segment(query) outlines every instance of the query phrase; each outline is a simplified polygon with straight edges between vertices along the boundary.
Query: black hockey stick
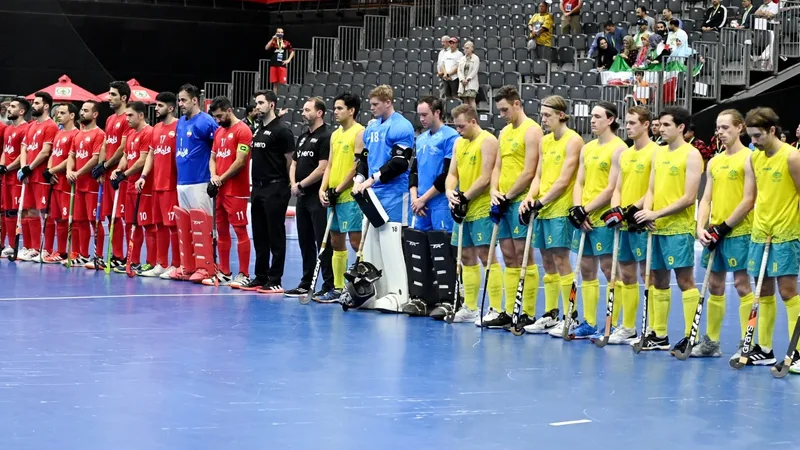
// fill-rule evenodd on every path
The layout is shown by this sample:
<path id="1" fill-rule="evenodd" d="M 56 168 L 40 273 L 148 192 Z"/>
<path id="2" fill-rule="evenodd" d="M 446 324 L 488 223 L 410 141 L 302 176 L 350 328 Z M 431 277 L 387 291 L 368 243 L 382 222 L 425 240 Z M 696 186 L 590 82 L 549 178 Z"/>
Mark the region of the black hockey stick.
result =
<path id="1" fill-rule="evenodd" d="M 614 228 L 614 235 L 612 255 L 612 265 L 609 283 L 609 288 L 607 298 L 607 304 L 605 322 L 605 328 L 604 335 L 600 338 L 595 340 L 595 344 L 598 348 L 602 348 L 606 346 L 609 340 L 612 326 L 612 320 L 615 302 L 615 286 L 619 252 L 619 240 L 620 232 L 618 228 Z"/>
<path id="2" fill-rule="evenodd" d="M 730 366 L 735 369 L 740 369 L 747 365 L 752 347 L 754 333 L 757 323 L 758 311 L 760 303 L 761 291 L 765 274 L 772 237 L 768 235 L 759 271 L 759 274 L 753 301 L 747 324 L 745 335 L 743 341 L 740 357 L 737 359 L 729 361 Z"/>
<path id="3" fill-rule="evenodd" d="M 480 328 L 484 329 L 483 321 L 485 302 L 487 294 L 490 269 L 495 255 L 498 231 L 499 231 L 499 223 L 495 223 L 493 226 L 491 238 L 490 240 L 489 251 L 486 264 L 484 276 L 484 282 L 480 313 Z"/>
<path id="4" fill-rule="evenodd" d="M 638 342 L 634 343 L 633 347 L 634 353 L 640 353 L 645 346 L 646 340 L 648 335 L 647 332 L 648 314 L 649 292 L 651 268 L 652 246 L 652 233 L 648 231 L 647 236 L 647 240 L 645 266 L 645 276 L 644 281 L 645 285 L 644 289 L 643 308 L 642 314 L 641 333 L 642 333 Z"/>
<path id="5" fill-rule="evenodd" d="M 461 293 L 462 287 L 462 257 L 463 235 L 463 220 L 458 226 L 458 239 L 457 250 L 456 273 L 456 277 L 454 291 L 454 298 L 453 309 L 447 312 L 445 317 L 445 321 L 452 324 L 454 320 L 456 312 L 458 311 L 461 306 L 462 297 Z"/>
<path id="6" fill-rule="evenodd" d="M 22 215 L 24 199 L 26 188 L 27 183 L 22 183 L 21 192 L 19 199 L 18 212 L 15 230 L 15 234 L 13 250 L 12 255 L 8 257 L 11 262 L 16 261 L 18 255 L 20 243 L 22 232 Z"/>
<path id="7" fill-rule="evenodd" d="M 800 338 L 800 314 L 798 316 L 793 334 L 784 360 L 780 361 L 774 366 L 771 369 L 772 375 L 777 378 L 784 378 L 789 372 L 790 366 L 792 365 L 793 355 L 796 350 L 797 345 Z"/>
<path id="8" fill-rule="evenodd" d="M 101 267 L 99 262 L 102 258 L 102 248 L 99 248 L 100 244 L 99 239 L 99 235 L 98 231 L 102 225 L 101 215 L 102 211 L 102 202 L 103 188 L 104 184 L 99 184 L 98 195 L 98 200 L 96 205 L 95 218 L 95 238 L 94 265 L 96 272 Z M 109 246 L 111 241 L 109 239 Z"/>
<path id="9" fill-rule="evenodd" d="M 520 326 L 520 318 L 523 302 L 523 295 L 528 262 L 530 247 L 531 247 L 532 233 L 534 226 L 533 222 L 536 218 L 532 218 L 528 226 L 528 227 L 522 261 L 520 269 L 520 276 L 516 292 L 513 312 L 512 317 L 512 325 L 510 330 L 514 336 L 522 336 L 525 332 L 524 327 Z"/>
<path id="10" fill-rule="evenodd" d="M 322 254 L 324 253 L 327 247 L 327 243 L 334 216 L 333 207 L 328 215 L 326 227 L 316 262 L 309 291 L 306 295 L 300 298 L 299 303 L 305 305 L 310 303 L 313 297 L 321 265 Z"/>
<path id="11" fill-rule="evenodd" d="M 68 219 L 67 242 L 67 259 L 65 265 L 66 268 L 71 268 L 72 264 L 71 253 L 72 255 L 72 235 L 73 217 L 74 205 L 75 191 L 76 187 L 74 182 L 71 185 L 70 198 L 70 202 Z"/>
<path id="12" fill-rule="evenodd" d="M 574 278 L 572 282 L 571 288 L 568 301 L 567 313 L 564 318 L 562 333 L 562 337 L 564 340 L 571 341 L 574 337 L 574 335 L 570 333 L 571 324 L 574 319 L 573 316 L 576 313 L 577 285 L 578 278 L 580 274 L 581 261 L 585 243 L 586 233 L 582 231 L 579 243 L 576 265 L 574 272 Z"/>
<path id="13" fill-rule="evenodd" d="M 696 343 L 699 332 L 700 322 L 704 308 L 705 296 L 707 295 L 710 276 L 714 258 L 716 253 L 716 248 L 710 252 L 703 283 L 701 288 L 700 297 L 696 309 L 688 342 L 685 348 L 675 350 L 674 355 L 679 360 L 685 360 L 690 356 L 692 349 Z"/>

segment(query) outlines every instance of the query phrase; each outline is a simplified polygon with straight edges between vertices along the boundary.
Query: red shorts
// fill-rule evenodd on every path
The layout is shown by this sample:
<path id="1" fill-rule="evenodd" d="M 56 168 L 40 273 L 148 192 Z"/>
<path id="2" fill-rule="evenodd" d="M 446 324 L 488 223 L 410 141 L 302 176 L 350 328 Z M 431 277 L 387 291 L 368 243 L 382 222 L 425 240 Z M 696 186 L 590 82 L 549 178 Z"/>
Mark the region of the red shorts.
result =
<path id="1" fill-rule="evenodd" d="M 3 180 L 2 193 L 2 199 L 0 199 L 1 204 L 0 209 L 5 210 L 18 210 L 18 201 L 19 193 L 17 189 L 18 187 L 17 183 L 8 176 Z"/>
<path id="2" fill-rule="evenodd" d="M 142 226 L 151 225 L 155 223 L 153 213 L 154 198 L 153 194 L 143 194 L 141 197 L 138 213 L 138 225 Z M 134 197 L 134 203 L 135 201 L 135 195 Z M 135 203 L 132 205 L 135 206 Z"/>
<path id="3" fill-rule="evenodd" d="M 173 208 L 178 205 L 178 197 L 177 190 L 172 190 L 168 191 L 153 191 L 153 207 L 152 211 L 153 219 L 153 223 L 159 224 L 163 224 L 169 227 L 173 227 L 176 226 L 175 215 Z"/>
<path id="4" fill-rule="evenodd" d="M 278 66 L 274 67 L 269 67 L 269 79 L 270 83 L 287 84 L 288 74 L 288 69 L 284 66 Z"/>
<path id="5" fill-rule="evenodd" d="M 33 182 L 28 182 L 25 193 L 25 196 L 23 200 L 23 209 L 29 209 L 44 210 L 47 203 L 47 199 L 50 185 Z M 19 187 L 21 194 L 21 184 Z"/>
<path id="6" fill-rule="evenodd" d="M 247 198 L 226 196 L 221 195 L 217 197 L 216 205 L 217 221 L 218 226 L 224 225 L 226 221 L 231 225 L 236 226 L 246 226 L 248 223 L 247 214 L 248 200 Z"/>
<path id="7" fill-rule="evenodd" d="M 149 225 L 152 221 L 152 195 L 142 195 L 141 197 L 138 211 L 136 211 L 136 202 L 138 193 L 134 192 L 125 193 L 125 199 L 123 202 L 123 193 L 120 194 L 120 199 L 117 213 L 117 217 L 122 217 L 126 224 L 132 224 L 134 219 L 134 213 L 138 213 L 138 225 Z M 146 222 L 143 222 L 143 217 Z"/>
<path id="8" fill-rule="evenodd" d="M 102 217 L 110 217 L 112 214 L 114 198 L 116 191 L 111 187 L 110 178 L 109 180 L 110 174 L 107 174 L 107 176 L 103 189 Z M 120 196 L 117 208 L 117 216 L 120 217 L 120 208 L 119 204 L 124 203 L 125 199 L 125 194 L 127 191 L 128 181 L 124 181 L 119 185 Z"/>
<path id="9" fill-rule="evenodd" d="M 56 189 L 53 193 L 52 200 L 50 207 L 50 215 L 55 220 L 67 220 L 69 216 L 70 198 L 70 193 Z"/>
<path id="10" fill-rule="evenodd" d="M 97 193 L 85 192 L 78 192 L 76 191 L 74 200 L 73 221 L 85 221 L 94 220 L 95 216 L 97 200 Z"/>

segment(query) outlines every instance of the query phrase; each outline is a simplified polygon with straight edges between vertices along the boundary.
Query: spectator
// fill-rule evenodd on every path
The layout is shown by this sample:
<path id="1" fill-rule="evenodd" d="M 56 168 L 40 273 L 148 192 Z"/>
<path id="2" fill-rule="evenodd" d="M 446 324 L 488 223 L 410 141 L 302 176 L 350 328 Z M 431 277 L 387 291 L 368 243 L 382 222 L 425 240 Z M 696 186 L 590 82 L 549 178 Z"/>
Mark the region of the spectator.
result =
<path id="1" fill-rule="evenodd" d="M 749 29 L 753 28 L 753 20 L 754 14 L 752 2 L 751 0 L 742 0 L 742 13 L 738 21 L 732 21 L 731 26 L 741 29 Z"/>
<path id="2" fill-rule="evenodd" d="M 795 135 L 797 139 L 797 141 L 793 144 L 792 145 L 796 148 L 800 149 L 800 126 L 799 124 L 796 130 Z"/>
<path id="3" fill-rule="evenodd" d="M 438 55 L 436 68 L 437 72 L 437 76 L 441 81 L 440 85 L 442 94 L 443 97 L 445 88 L 444 77 L 445 73 L 444 66 L 445 57 L 447 56 L 450 51 L 450 36 L 444 35 L 441 39 L 441 49 Z"/>
<path id="4" fill-rule="evenodd" d="M 476 99 L 479 87 L 478 75 L 479 65 L 479 59 L 474 53 L 474 45 L 470 40 L 464 43 L 464 56 L 459 60 L 457 72 L 458 79 L 460 83 L 458 89 L 458 96 L 461 100 L 474 108 L 476 107 Z"/>
<path id="5" fill-rule="evenodd" d="M 727 24 L 727 8 L 720 4 L 720 0 L 712 0 L 712 6 L 705 11 L 703 24 L 701 30 L 705 32 L 712 31 L 718 31 Z"/>
<path id="6" fill-rule="evenodd" d="M 660 22 L 657 22 L 656 27 L 655 34 L 659 35 L 664 43 L 665 42 L 666 42 L 668 35 L 667 23 L 662 21 L 658 21 Z"/>
<path id="7" fill-rule="evenodd" d="M 787 141 L 787 136 L 785 132 L 783 132 L 780 134 L 780 138 L 781 142 L 786 143 Z"/>
<path id="8" fill-rule="evenodd" d="M 548 4 L 544 1 L 539 4 L 538 13 L 534 14 L 529 21 L 528 26 L 530 40 L 528 46 L 529 49 L 535 49 L 535 54 L 538 59 L 544 59 L 548 61 L 552 61 L 552 55 L 553 37 L 552 32 L 554 28 L 554 19 L 548 8 Z"/>
<path id="9" fill-rule="evenodd" d="M 258 111 L 255 108 L 255 103 L 249 103 L 246 108 L 245 112 L 245 116 L 243 120 L 247 126 L 251 129 L 251 132 L 255 132 L 258 125 L 257 122 Z"/>
<path id="10" fill-rule="evenodd" d="M 294 57 L 295 53 L 293 48 L 289 41 L 284 39 L 284 30 L 281 28 L 277 28 L 276 33 L 272 38 L 265 48 L 270 58 L 269 69 L 269 80 L 273 85 L 273 89 L 276 94 L 279 85 L 288 83 L 288 71 L 287 67 Z"/>
<path id="11" fill-rule="evenodd" d="M 670 51 L 672 56 L 683 57 L 688 57 L 691 53 L 689 46 L 689 42 L 687 33 L 679 27 L 679 23 L 677 19 L 672 19 L 669 23 L 670 32 L 669 32 L 666 44 Z"/>
<path id="12" fill-rule="evenodd" d="M 626 35 L 626 31 L 622 28 L 616 26 L 610 19 L 604 26 L 605 33 L 598 33 L 592 43 L 587 54 L 587 58 L 594 58 L 597 50 L 599 37 L 605 38 L 611 46 L 617 50 L 617 53 L 621 52 L 623 48 L 623 40 Z"/>
<path id="13" fill-rule="evenodd" d="M 662 16 L 662 20 L 665 24 L 669 24 L 670 21 L 674 19 L 679 21 L 678 22 L 678 27 L 683 30 L 683 24 L 682 20 L 673 17 L 673 13 L 670 9 L 666 8 L 663 11 Z"/>
<path id="14" fill-rule="evenodd" d="M 639 19 L 636 23 L 638 30 L 633 39 L 633 45 L 638 49 L 640 49 L 647 46 L 647 41 L 642 39 L 644 37 L 646 38 L 649 34 L 647 22 L 643 19 Z"/>
<path id="15" fill-rule="evenodd" d="M 686 128 L 684 132 L 684 138 L 685 142 L 695 147 L 700 153 L 702 157 L 705 165 L 713 156 L 713 150 L 701 140 L 695 137 L 695 128 L 694 124 L 689 124 Z"/>
<path id="16" fill-rule="evenodd" d="M 778 15 L 779 11 L 779 5 L 771 0 L 764 0 L 764 4 L 755 12 L 754 16 L 760 18 L 764 18 L 770 20 L 774 18 Z"/>
<path id="17" fill-rule="evenodd" d="M 639 21 L 643 20 L 646 22 L 647 28 L 650 32 L 654 32 L 656 22 L 654 18 L 647 15 L 647 8 L 644 6 L 639 6 L 636 10 L 636 15 L 638 19 L 637 22 L 637 26 Z"/>
<path id="18" fill-rule="evenodd" d="M 598 41 L 598 50 L 596 58 L 596 71 L 598 72 L 609 69 L 612 65 L 615 57 L 618 53 L 616 49 L 610 45 L 608 41 L 605 37 L 601 37 Z"/>
<path id="19" fill-rule="evenodd" d="M 581 33 L 580 13 L 583 5 L 583 0 L 561 0 L 560 5 L 560 9 L 562 13 L 561 24 L 561 34 L 566 35 L 569 31 L 573 36 Z"/>
<path id="20" fill-rule="evenodd" d="M 632 67 L 635 65 L 638 53 L 636 48 L 634 44 L 634 38 L 630 36 L 626 36 L 623 40 L 623 50 L 619 53 L 619 57 L 623 58 L 628 65 Z"/>
<path id="21" fill-rule="evenodd" d="M 649 83 L 644 78 L 644 71 L 636 71 L 635 74 L 634 95 L 634 99 L 639 102 L 643 104 L 647 104 L 649 97 Z"/>
<path id="22" fill-rule="evenodd" d="M 665 144 L 662 139 L 660 132 L 660 119 L 654 118 L 651 123 L 651 140 L 660 146 Z"/>
<path id="23" fill-rule="evenodd" d="M 459 86 L 458 77 L 458 64 L 463 55 L 458 49 L 458 37 L 450 37 L 448 43 L 449 51 L 445 53 L 443 62 L 444 98 L 453 99 L 457 98 Z"/>

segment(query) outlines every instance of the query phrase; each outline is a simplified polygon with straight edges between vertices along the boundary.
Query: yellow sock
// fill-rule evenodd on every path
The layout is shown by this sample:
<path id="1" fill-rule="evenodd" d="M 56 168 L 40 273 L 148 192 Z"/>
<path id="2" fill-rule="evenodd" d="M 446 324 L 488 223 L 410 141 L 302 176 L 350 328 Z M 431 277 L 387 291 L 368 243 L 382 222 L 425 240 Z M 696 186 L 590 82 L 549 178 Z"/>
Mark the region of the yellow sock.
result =
<path id="1" fill-rule="evenodd" d="M 653 329 L 653 323 L 655 315 L 655 303 L 653 299 L 654 293 L 655 288 L 651 286 L 649 289 L 645 288 L 646 294 L 648 299 L 647 304 L 647 329 Z"/>
<path id="2" fill-rule="evenodd" d="M 614 285 L 614 302 L 612 314 L 612 326 L 616 326 L 618 324 L 620 313 L 622 309 L 623 287 L 623 283 L 620 281 L 616 281 Z M 610 293 L 610 287 L 607 287 L 607 300 Z"/>
<path id="3" fill-rule="evenodd" d="M 794 332 L 798 316 L 800 313 L 800 295 L 796 295 L 785 302 L 784 301 L 787 312 L 788 327 L 789 337 L 790 341 Z M 800 348 L 800 341 L 798 341 L 797 348 Z"/>
<path id="4" fill-rule="evenodd" d="M 503 277 L 506 289 L 505 302 L 505 310 L 510 316 L 513 312 L 516 299 L 516 293 L 520 277 L 521 268 L 517 267 L 506 267 Z"/>
<path id="5" fill-rule="evenodd" d="M 658 337 L 667 336 L 667 328 L 670 306 L 670 289 L 657 289 L 653 287 L 650 289 L 651 293 L 651 298 L 649 299 L 653 304 L 653 314 L 652 327 Z"/>
<path id="6" fill-rule="evenodd" d="M 567 315 L 569 312 L 569 300 L 571 289 L 572 284 L 575 278 L 574 272 L 569 274 L 561 277 L 559 282 L 560 286 L 562 301 L 562 315 Z M 574 308 L 573 311 L 578 311 L 577 299 L 577 295 L 576 295 Z"/>
<path id="7" fill-rule="evenodd" d="M 744 339 L 747 329 L 748 322 L 754 299 L 754 294 L 751 292 L 745 296 L 740 298 L 739 315 L 741 331 L 741 335 L 742 339 Z"/>
<path id="8" fill-rule="evenodd" d="M 623 310 L 623 327 L 631 329 L 635 329 L 637 325 L 636 324 L 638 317 L 637 315 L 639 299 L 639 284 L 636 283 L 631 285 L 622 284 L 620 299 L 621 297 L 621 305 Z"/>
<path id="9" fill-rule="evenodd" d="M 725 302 L 725 296 L 710 295 L 708 299 L 707 312 L 707 334 L 711 340 L 718 341 L 720 340 L 721 329 L 726 307 Z"/>
<path id="10" fill-rule="evenodd" d="M 334 251 L 332 257 L 332 261 L 331 261 L 334 278 L 334 287 L 337 289 L 343 289 L 345 284 L 344 274 L 347 269 L 348 255 L 348 251 Z"/>
<path id="11" fill-rule="evenodd" d="M 463 266 L 462 271 L 463 285 L 465 301 L 465 305 L 470 309 L 474 311 L 477 310 L 478 296 L 480 288 L 481 274 L 480 265 L 475 265 L 473 266 Z"/>
<path id="12" fill-rule="evenodd" d="M 687 338 L 690 335 L 692 324 L 696 310 L 700 295 L 697 288 L 693 288 L 682 292 L 682 298 L 685 330 L 684 334 Z"/>
<path id="13" fill-rule="evenodd" d="M 553 274 L 545 274 L 543 280 L 545 295 L 545 313 L 559 307 L 560 281 L 561 277 L 558 273 Z"/>
<path id="14" fill-rule="evenodd" d="M 582 294 L 584 309 L 584 319 L 592 326 L 596 326 L 597 310 L 599 302 L 599 279 L 582 281 Z"/>
<path id="15" fill-rule="evenodd" d="M 503 295 L 503 274 L 502 268 L 499 263 L 494 263 L 490 266 L 489 275 L 489 279 L 487 288 L 490 305 L 494 310 L 500 312 L 502 311 Z"/>
<path id="16" fill-rule="evenodd" d="M 768 349 L 772 349 L 773 337 L 777 310 L 776 299 L 774 295 L 770 296 L 765 296 L 760 299 L 758 319 L 758 342 L 760 346 Z"/>
<path id="17" fill-rule="evenodd" d="M 525 282 L 523 294 L 523 312 L 530 317 L 534 317 L 536 313 L 536 308 L 538 295 L 539 281 L 540 276 L 538 266 L 534 264 L 527 267 L 526 269 Z"/>

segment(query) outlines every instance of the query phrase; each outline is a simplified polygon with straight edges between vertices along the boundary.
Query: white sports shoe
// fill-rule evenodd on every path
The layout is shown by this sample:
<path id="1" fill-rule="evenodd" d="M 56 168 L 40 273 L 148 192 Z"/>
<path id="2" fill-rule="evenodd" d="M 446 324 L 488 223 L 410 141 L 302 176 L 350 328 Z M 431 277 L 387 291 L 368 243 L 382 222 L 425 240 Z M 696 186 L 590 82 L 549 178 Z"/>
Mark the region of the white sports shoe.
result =
<path id="1" fill-rule="evenodd" d="M 31 262 L 39 263 L 41 264 L 44 259 L 50 256 L 50 253 L 46 250 L 43 249 L 42 253 L 37 255 L 31 259 Z"/>
<path id="2" fill-rule="evenodd" d="M 215 277 L 217 278 L 219 286 L 229 286 L 231 281 L 231 275 L 226 275 L 218 271 L 216 275 L 202 280 L 202 284 L 208 286 L 214 286 L 215 282 Z"/>
<path id="3" fill-rule="evenodd" d="M 488 313 L 484 316 L 482 321 L 485 323 L 495 319 L 499 316 L 499 312 L 495 311 L 491 306 L 488 312 Z M 476 310 L 476 314 L 479 316 L 475 319 L 474 324 L 479 327 L 481 326 L 481 320 L 478 312 Z"/>
<path id="4" fill-rule="evenodd" d="M 479 314 L 477 310 L 472 310 L 464 304 L 456 313 L 454 317 L 453 323 L 465 323 L 474 322 L 479 319 Z"/>
<path id="5" fill-rule="evenodd" d="M 627 328 L 620 326 L 615 329 L 613 333 L 609 337 L 608 343 L 617 345 L 629 343 L 637 337 L 637 333 L 635 328 Z"/>
<path id="6" fill-rule="evenodd" d="M 563 320 L 559 320 L 555 326 L 548 331 L 548 333 L 551 337 L 562 338 L 563 336 L 563 328 L 565 325 Z M 570 329 L 569 332 L 574 331 L 579 325 L 577 321 L 571 321 Z"/>
<path id="7" fill-rule="evenodd" d="M 2 251 L 2 253 L 0 253 L 0 257 L 2 257 L 7 258 L 13 254 L 13 248 L 9 247 L 11 246 L 6 246 Z"/>
<path id="8" fill-rule="evenodd" d="M 250 278 L 240 272 L 231 282 L 230 285 L 231 288 L 238 289 L 243 285 L 248 284 L 251 282 Z"/>
<path id="9" fill-rule="evenodd" d="M 25 249 L 18 255 L 18 259 L 22 261 L 26 261 L 30 262 L 35 260 L 39 255 L 39 254 L 38 250 L 32 249 Z"/>
<path id="10" fill-rule="evenodd" d="M 176 267 L 172 266 L 170 266 L 158 277 L 161 279 L 170 280 L 172 272 L 176 270 Z"/>
<path id="11" fill-rule="evenodd" d="M 556 309 L 545 314 L 537 320 L 534 324 L 525 326 L 524 328 L 527 333 L 536 334 L 542 334 L 546 333 L 555 326 L 559 323 L 557 319 L 558 315 L 558 310 Z"/>
<path id="12" fill-rule="evenodd" d="M 166 270 L 159 264 L 157 264 L 149 270 L 145 271 L 140 274 L 140 276 L 145 277 L 160 277 Z"/>

